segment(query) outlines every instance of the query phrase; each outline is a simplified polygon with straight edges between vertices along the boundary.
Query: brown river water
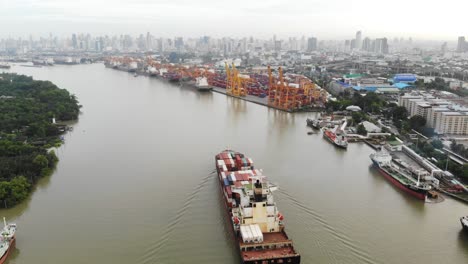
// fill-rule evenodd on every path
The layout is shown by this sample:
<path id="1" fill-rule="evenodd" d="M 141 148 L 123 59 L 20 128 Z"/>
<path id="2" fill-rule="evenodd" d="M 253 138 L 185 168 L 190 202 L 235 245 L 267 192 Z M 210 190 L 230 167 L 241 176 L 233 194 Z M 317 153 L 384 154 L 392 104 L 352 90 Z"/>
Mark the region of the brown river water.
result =
<path id="1" fill-rule="evenodd" d="M 15 65 L 8 71 L 29 75 L 39 80 L 49 80 L 75 94 L 83 106 L 79 120 L 73 125 L 74 130 L 65 135 L 65 144 L 57 150 L 60 161 L 52 176 L 42 179 L 28 201 L 12 209 L 2 210 L 1 215 L 18 224 L 17 248 L 10 259 L 9 264 L 72 264 L 95 263 L 104 264 L 239 263 L 240 259 L 229 232 L 214 169 L 214 155 L 227 147 L 244 153 L 281 188 L 274 195 L 279 208 L 285 216 L 286 229 L 302 256 L 302 263 L 387 263 L 391 264 L 444 263 L 468 263 L 468 235 L 462 232 L 459 217 L 468 214 L 468 206 L 448 198 L 439 204 L 425 204 L 405 194 L 390 184 L 372 167 L 369 155 L 373 151 L 365 144 L 352 143 L 346 152 L 335 148 L 318 134 L 307 135 L 306 117 L 314 117 L 313 113 L 289 114 L 215 93 L 200 93 L 188 87 L 181 87 L 154 79 L 105 68 L 102 64 L 32 68 Z"/>

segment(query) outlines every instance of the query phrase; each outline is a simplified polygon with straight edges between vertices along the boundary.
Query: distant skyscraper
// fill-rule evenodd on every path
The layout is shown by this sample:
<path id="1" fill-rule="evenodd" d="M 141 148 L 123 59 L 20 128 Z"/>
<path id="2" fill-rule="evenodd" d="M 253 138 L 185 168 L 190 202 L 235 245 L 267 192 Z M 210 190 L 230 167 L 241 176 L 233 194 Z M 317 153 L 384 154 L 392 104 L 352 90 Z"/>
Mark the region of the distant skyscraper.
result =
<path id="1" fill-rule="evenodd" d="M 282 47 L 281 48 L 282 44 L 281 40 L 276 40 L 275 43 L 275 51 L 280 51 Z"/>
<path id="2" fill-rule="evenodd" d="M 370 38 L 366 37 L 367 38 L 364 38 L 362 45 L 362 50 L 366 51 L 370 51 L 371 49 L 371 42 Z"/>
<path id="3" fill-rule="evenodd" d="M 357 31 L 356 35 L 355 44 L 355 48 L 359 50 L 362 48 L 362 33 L 361 31 Z"/>
<path id="4" fill-rule="evenodd" d="M 311 38 L 308 38 L 307 47 L 307 51 L 316 51 L 317 49 L 317 38 L 313 37 L 309 37 Z"/>
<path id="5" fill-rule="evenodd" d="M 72 37 L 72 44 L 74 49 L 77 49 L 78 47 L 78 43 L 77 39 L 76 34 L 73 34 Z"/>
<path id="6" fill-rule="evenodd" d="M 444 53 L 447 51 L 447 42 L 444 42 L 441 47 L 441 52 Z"/>
<path id="7" fill-rule="evenodd" d="M 375 47 L 374 52 L 384 54 L 388 54 L 389 49 L 388 44 L 387 38 L 379 38 L 375 40 Z"/>
<path id="8" fill-rule="evenodd" d="M 356 44 L 356 39 L 352 39 L 350 43 L 350 49 L 353 50 L 357 49 Z"/>
<path id="9" fill-rule="evenodd" d="M 458 37 L 457 53 L 458 52 L 462 52 L 466 51 L 466 41 L 464 36 L 462 36 Z"/>

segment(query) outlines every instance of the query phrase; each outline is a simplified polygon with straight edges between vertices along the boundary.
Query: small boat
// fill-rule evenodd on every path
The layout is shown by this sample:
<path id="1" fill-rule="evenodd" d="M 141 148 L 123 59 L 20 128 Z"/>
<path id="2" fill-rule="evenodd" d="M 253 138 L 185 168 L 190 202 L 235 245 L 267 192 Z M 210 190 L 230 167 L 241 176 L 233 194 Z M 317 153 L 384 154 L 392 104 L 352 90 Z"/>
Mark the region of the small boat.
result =
<path id="1" fill-rule="evenodd" d="M 468 232 L 468 216 L 464 216 L 460 218 L 460 220 L 462 227 L 464 231 Z"/>
<path id="2" fill-rule="evenodd" d="M 138 75 L 135 71 L 134 76 L 135 77 L 139 76 Z"/>

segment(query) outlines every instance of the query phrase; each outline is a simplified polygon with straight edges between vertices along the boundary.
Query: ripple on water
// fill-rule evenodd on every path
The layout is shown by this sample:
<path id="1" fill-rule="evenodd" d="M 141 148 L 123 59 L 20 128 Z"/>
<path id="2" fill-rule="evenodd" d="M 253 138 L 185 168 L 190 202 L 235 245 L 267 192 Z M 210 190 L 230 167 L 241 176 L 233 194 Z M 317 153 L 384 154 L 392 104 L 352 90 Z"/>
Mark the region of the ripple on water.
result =
<path id="1" fill-rule="evenodd" d="M 162 262 L 159 258 L 165 255 L 167 245 L 174 235 L 174 231 L 186 216 L 186 215 L 193 203 L 199 193 L 205 188 L 207 184 L 215 178 L 212 173 L 202 178 L 199 182 L 193 189 L 186 197 L 182 206 L 178 209 L 173 217 L 164 230 L 161 236 L 155 237 L 155 239 L 151 244 L 145 251 L 138 263 L 165 263 L 167 262 Z"/>
<path id="2" fill-rule="evenodd" d="M 278 197 L 291 205 L 297 209 L 299 214 L 303 215 L 305 217 L 295 217 L 296 221 L 300 219 L 301 226 L 305 227 L 303 231 L 315 232 L 314 231 L 315 224 L 317 223 L 329 234 L 335 239 L 339 241 L 348 251 L 354 257 L 354 261 L 350 259 L 354 263 L 367 263 L 371 264 L 378 263 L 366 250 L 359 246 L 359 243 L 346 235 L 344 231 L 333 225 L 328 221 L 318 212 L 309 207 L 305 204 L 301 202 L 291 194 L 282 188 L 278 192 Z M 335 252 L 329 249 L 326 241 L 322 241 L 325 237 L 311 234 L 316 239 L 315 243 L 320 251 L 325 254 L 328 258 L 329 263 L 338 263 L 342 262 L 342 258 L 338 259 L 337 255 L 347 256 L 342 252 Z"/>

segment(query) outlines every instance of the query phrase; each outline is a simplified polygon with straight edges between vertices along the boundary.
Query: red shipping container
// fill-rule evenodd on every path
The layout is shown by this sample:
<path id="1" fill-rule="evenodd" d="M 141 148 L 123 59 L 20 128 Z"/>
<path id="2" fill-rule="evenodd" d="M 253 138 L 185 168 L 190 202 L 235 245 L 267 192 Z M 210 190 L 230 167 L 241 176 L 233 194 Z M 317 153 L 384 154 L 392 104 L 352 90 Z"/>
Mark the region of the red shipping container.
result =
<path id="1" fill-rule="evenodd" d="M 230 186 L 226 186 L 225 189 L 226 189 L 226 193 L 227 193 L 229 198 L 232 198 L 232 191 Z"/>

